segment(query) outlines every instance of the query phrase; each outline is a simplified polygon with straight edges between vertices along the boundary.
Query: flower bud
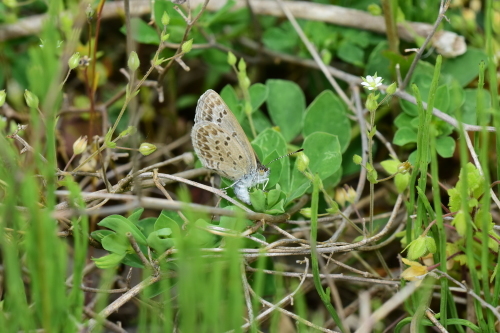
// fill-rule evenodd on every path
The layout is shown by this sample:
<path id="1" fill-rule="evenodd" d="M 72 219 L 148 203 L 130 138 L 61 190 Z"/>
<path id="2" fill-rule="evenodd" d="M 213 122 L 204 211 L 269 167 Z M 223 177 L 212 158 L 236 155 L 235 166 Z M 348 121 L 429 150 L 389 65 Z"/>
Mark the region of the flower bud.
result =
<path id="1" fill-rule="evenodd" d="M 362 157 L 356 154 L 353 157 L 353 161 L 356 165 L 360 165 L 362 162 Z"/>
<path id="2" fill-rule="evenodd" d="M 81 136 L 74 142 L 73 147 L 73 154 L 76 155 L 82 154 L 86 149 L 87 147 L 87 136 Z"/>
<path id="3" fill-rule="evenodd" d="M 191 39 L 189 40 L 182 44 L 182 45 L 181 49 L 183 53 L 187 53 L 191 51 L 193 43 L 193 39 Z"/>
<path id="4" fill-rule="evenodd" d="M 311 218 L 311 208 L 304 208 L 300 210 L 300 214 L 307 218 Z"/>
<path id="5" fill-rule="evenodd" d="M 130 54 L 128 61 L 128 63 L 127 63 L 130 70 L 135 71 L 137 70 L 140 64 L 140 61 L 136 52 L 134 51 L 133 50 Z"/>
<path id="6" fill-rule="evenodd" d="M 378 104 L 377 97 L 375 94 L 371 93 L 370 95 L 369 93 L 366 103 L 366 107 L 368 111 L 373 112 L 378 108 Z"/>
<path id="7" fill-rule="evenodd" d="M 155 151 L 156 151 L 157 147 L 154 145 L 150 143 L 145 142 L 141 144 L 139 150 L 140 153 L 145 156 L 149 155 Z"/>
<path id="8" fill-rule="evenodd" d="M 234 66 L 236 64 L 237 60 L 236 56 L 231 52 L 229 50 L 228 54 L 227 61 L 229 65 Z"/>
<path id="9" fill-rule="evenodd" d="M 240 72 L 246 72 L 246 64 L 243 58 L 240 58 L 240 60 L 238 64 L 238 68 Z"/>
<path id="10" fill-rule="evenodd" d="M 37 96 L 31 92 L 29 90 L 25 89 L 24 97 L 25 97 L 26 104 L 31 108 L 38 108 L 39 102 L 39 100 Z"/>
<path id="11" fill-rule="evenodd" d="M 398 83 L 394 82 L 388 86 L 386 90 L 387 94 L 390 95 L 394 94 L 396 92 L 397 88 L 397 84 Z"/>
<path id="12" fill-rule="evenodd" d="M 80 54 L 81 53 L 77 52 L 70 57 L 68 61 L 68 66 L 70 70 L 74 69 L 79 66 L 80 58 Z"/>
<path id="13" fill-rule="evenodd" d="M 398 173 L 402 174 L 406 174 L 411 168 L 412 166 L 410 162 L 406 161 L 401 163 L 400 163 L 397 168 Z"/>
<path id="14" fill-rule="evenodd" d="M 169 24 L 170 20 L 170 18 L 166 11 L 164 11 L 163 16 L 162 14 L 161 21 L 162 25 L 166 26 L 167 25 Z"/>
<path id="15" fill-rule="evenodd" d="M 305 153 L 301 152 L 297 154 L 297 169 L 301 172 L 302 172 L 306 171 L 309 165 L 310 161 L 308 157 Z"/>
<path id="16" fill-rule="evenodd" d="M 0 107 L 3 106 L 6 100 L 6 91 L 4 90 L 0 90 Z"/>

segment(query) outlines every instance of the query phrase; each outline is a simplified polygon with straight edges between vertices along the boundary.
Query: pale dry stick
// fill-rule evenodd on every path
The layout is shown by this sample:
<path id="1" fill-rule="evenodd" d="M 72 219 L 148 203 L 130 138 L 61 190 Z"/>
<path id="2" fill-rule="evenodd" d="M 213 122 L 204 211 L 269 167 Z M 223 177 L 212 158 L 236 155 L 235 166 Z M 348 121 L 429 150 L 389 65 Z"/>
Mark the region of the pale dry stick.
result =
<path id="1" fill-rule="evenodd" d="M 364 290 L 360 292 L 359 292 L 358 296 L 359 310 L 360 323 L 367 321 L 370 317 L 371 313 L 371 295 L 369 291 L 368 290 Z"/>
<path id="2" fill-rule="evenodd" d="M 441 3 L 438 17 L 435 22 L 431 31 L 424 42 L 420 47 L 418 52 L 415 57 L 412 63 L 402 84 L 398 89 L 404 90 L 407 86 L 418 63 L 426 49 L 427 46 L 431 41 L 445 15 L 446 12 L 450 4 L 451 0 L 446 0 L 445 2 L 441 1 Z"/>
<path id="3" fill-rule="evenodd" d="M 158 268 L 153 266 L 151 263 L 145 256 L 141 250 L 137 242 L 133 236 L 132 233 L 128 232 L 127 231 L 126 235 L 132 247 L 138 256 L 141 261 L 148 269 L 152 270 L 158 274 Z"/>
<path id="4" fill-rule="evenodd" d="M 282 0 L 275 0 L 283 11 L 297 33 L 306 47 L 316 63 L 336 92 L 351 110 L 354 110 L 354 106 L 352 105 L 351 101 L 347 96 L 328 70 L 321 57 L 317 51 L 315 47 L 309 40 L 296 20 L 294 16 L 290 11 L 287 6 L 283 4 Z"/>
<path id="5" fill-rule="evenodd" d="M 408 298 L 413 294 L 418 287 L 417 282 L 410 282 L 403 288 L 386 302 L 378 309 L 368 318 L 361 325 L 356 331 L 356 333 L 368 333 L 372 332 L 373 326 L 374 324 L 387 317 L 387 315 L 398 307 Z"/>
<path id="6" fill-rule="evenodd" d="M 272 51 L 262 47 L 262 52 L 278 59 L 292 63 L 298 64 L 306 67 L 319 69 L 319 67 L 315 61 L 310 59 L 305 59 L 283 53 Z M 350 84 L 360 85 L 363 80 L 359 77 L 337 69 L 331 66 L 327 66 L 328 71 L 336 78 L 344 81 Z M 460 128 L 459 123 L 456 119 L 434 107 L 433 110 L 433 115 L 456 128 Z M 405 91 L 397 90 L 394 95 L 416 105 L 417 103 L 416 98 Z M 240 41 L 243 45 L 255 50 L 259 47 L 257 43 L 247 38 L 241 38 Z M 472 131 L 474 132 L 483 130 L 483 126 L 462 123 L 462 128 L 467 131 Z M 497 132 L 494 126 L 487 126 L 486 130 L 490 132 Z M 386 85 L 381 85 L 379 90 L 386 90 L 388 86 Z M 422 102 L 424 109 L 427 109 L 427 103 Z"/>
<path id="7" fill-rule="evenodd" d="M 277 310 L 306 325 L 314 328 L 323 332 L 333 332 L 335 331 L 328 330 L 314 324 L 300 317 L 289 311 L 283 309 L 281 306 L 285 306 L 290 303 L 293 302 L 293 298 L 298 291 L 300 290 L 306 279 L 306 273 L 301 273 L 299 285 L 297 287 L 292 293 L 285 297 L 277 303 L 273 304 L 265 300 L 255 293 L 252 288 L 248 285 L 248 289 L 252 295 L 258 299 L 261 303 L 269 308 L 258 315 L 255 319 L 255 321 L 261 321 L 265 318 L 269 316 L 273 311 Z M 249 329 L 253 322 L 249 322 L 240 328 L 244 330 Z M 305 272 L 309 271 L 308 270 L 309 264 L 309 260 L 305 257 L 303 262 L 306 262 Z M 245 278 L 244 282 L 248 284 L 248 282 Z M 258 272 L 257 268 L 254 272 Z"/>
<path id="8" fill-rule="evenodd" d="M 500 319 L 500 313 L 497 308 L 488 303 L 484 300 L 471 289 L 469 288 L 464 284 L 455 279 L 448 274 L 436 269 L 432 271 L 432 272 L 437 274 L 448 279 L 454 283 L 459 286 L 475 299 L 484 307 L 489 309 L 495 316 L 499 321 Z"/>
<path id="9" fill-rule="evenodd" d="M 360 129 L 360 134 L 362 146 L 362 166 L 366 166 L 368 159 L 368 151 L 372 148 L 368 146 L 368 135 L 366 123 L 367 123 L 364 117 L 362 104 L 361 99 L 359 86 L 355 85 L 351 85 L 351 89 L 354 96 L 355 106 L 354 110 Z M 358 184 L 356 191 L 356 197 L 354 203 L 358 202 L 363 192 L 367 176 L 367 171 L 365 167 L 361 167 Z M 331 240 L 336 240 L 340 235 L 342 231 L 337 231 L 331 238 Z M 347 221 L 344 219 L 339 229 L 344 229 L 346 225 Z M 370 193 L 370 207 L 374 206 L 373 205 L 373 193 Z M 364 237 L 366 235 L 365 222 L 363 224 Z M 372 222 L 373 220 L 373 214 L 372 216 Z"/>
<path id="10" fill-rule="evenodd" d="M 164 194 L 167 199 L 173 201 L 173 200 L 169 193 L 168 192 L 160 182 L 158 179 L 158 169 L 154 168 L 156 169 L 153 169 L 153 180 L 155 183 L 158 189 Z M 184 222 L 184 224 L 188 224 L 190 222 L 189 221 L 186 217 L 181 211 L 177 211 L 177 213 L 181 218 Z"/>
<path id="11" fill-rule="evenodd" d="M 171 175 L 166 174 L 158 174 L 158 178 L 165 178 L 173 180 L 197 187 L 213 193 L 218 196 L 223 198 L 242 209 L 249 213 L 253 213 L 253 211 L 237 201 L 227 195 L 224 191 L 189 180 Z M 141 177 L 148 177 L 150 173 L 146 172 L 142 174 L 141 173 Z"/>
<path id="12" fill-rule="evenodd" d="M 24 125 L 18 124 L 18 128 L 11 134 L 5 137 L 10 138 L 15 140 L 19 142 L 23 147 L 20 152 L 20 154 L 23 154 L 28 151 L 30 152 L 34 152 L 34 149 L 30 146 L 26 140 L 25 140 L 20 136 L 18 134 L 19 131 L 25 131 L 28 126 L 29 125 Z M 39 153 L 37 155 L 44 163 L 48 163 L 48 162 L 44 156 Z"/>
<path id="13" fill-rule="evenodd" d="M 248 320 L 251 324 L 255 319 L 253 310 L 253 306 L 250 294 L 250 290 L 252 289 L 248 282 L 245 270 L 245 266 L 243 260 L 242 260 L 240 265 L 241 271 L 240 270 L 244 294 L 247 308 L 248 316 Z"/>
<path id="14" fill-rule="evenodd" d="M 270 215 L 262 213 L 258 213 L 251 211 L 244 213 L 236 212 L 231 210 L 220 208 L 216 208 L 197 204 L 174 201 L 156 198 L 140 198 L 139 205 L 144 208 L 156 209 L 179 210 L 188 208 L 198 212 L 216 215 L 234 217 L 243 217 L 252 220 L 261 220 L 263 219 L 272 223 L 280 223 L 288 218 L 288 214 L 276 215 Z M 98 199 L 125 200 L 136 201 L 137 197 L 133 195 L 104 193 L 100 192 L 91 193 L 85 192 L 80 193 L 84 199 L 89 199 L 93 200 Z M 69 191 L 58 190 L 53 193 L 59 196 L 68 196 L 70 195 Z M 81 214 L 86 214 L 85 210 L 78 212 Z"/>
<path id="15" fill-rule="evenodd" d="M 102 319 L 106 318 L 134 297 L 138 295 L 144 289 L 152 284 L 161 280 L 162 276 L 160 275 L 152 275 L 136 285 L 101 311 L 98 315 L 98 318 Z M 97 325 L 97 321 L 94 319 L 90 319 L 88 326 L 89 332 L 93 331 Z"/>
<path id="16" fill-rule="evenodd" d="M 473 145 L 469 136 L 468 133 L 464 131 L 463 134 L 465 138 L 467 146 L 471 155 L 475 165 L 479 172 L 481 176 L 485 176 L 480 162 Z M 492 188 L 490 188 L 490 196 L 497 206 L 497 208 L 500 208 L 500 202 L 498 198 Z"/>
<path id="17" fill-rule="evenodd" d="M 127 333 L 127 331 L 125 330 L 120 326 L 108 320 L 104 319 L 103 321 L 102 319 L 102 325 L 108 330 L 118 333 Z M 85 315 L 90 318 L 95 318 L 98 316 L 95 312 L 91 310 L 86 307 L 85 306 L 83 310 L 85 314 Z M 83 327 L 78 331 L 81 332 L 85 332 L 85 330 Z"/>
<path id="18" fill-rule="evenodd" d="M 448 333 L 448 332 L 440 323 L 435 316 L 433 312 L 429 309 L 427 309 L 426 311 L 425 309 L 425 314 L 427 317 L 435 326 L 441 333 Z"/>
<path id="19" fill-rule="evenodd" d="M 199 169 L 193 169 L 177 173 L 176 175 L 183 178 L 188 178 L 201 176 L 207 172 L 207 170 L 201 168 Z M 72 208 L 68 201 L 63 201 L 56 205 L 55 210 L 56 211 L 68 210 L 68 209 Z M 143 188 L 151 187 L 155 187 L 153 180 L 146 180 L 142 184 Z M 98 197 L 95 198 L 89 195 L 83 198 L 84 202 L 88 203 L 100 198 Z M 106 190 L 99 190 L 94 192 L 92 192 L 97 194 L 108 193 Z M 170 180 L 163 180 L 163 185 L 175 182 Z M 99 210 L 95 212 L 89 213 L 86 215 L 98 215 Z M 121 187 L 118 191 L 117 189 L 116 192 L 123 192 L 126 190 Z M 89 194 L 91 193 L 87 192 Z"/>

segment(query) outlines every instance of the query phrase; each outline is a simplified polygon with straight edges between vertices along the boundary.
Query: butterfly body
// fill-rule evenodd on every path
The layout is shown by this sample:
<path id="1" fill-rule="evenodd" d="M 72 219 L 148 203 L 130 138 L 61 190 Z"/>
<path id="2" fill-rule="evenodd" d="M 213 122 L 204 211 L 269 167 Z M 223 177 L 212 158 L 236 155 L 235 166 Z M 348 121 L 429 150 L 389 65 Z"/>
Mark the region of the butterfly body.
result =
<path id="1" fill-rule="evenodd" d="M 248 190 L 252 187 L 267 182 L 269 178 L 269 169 L 261 164 L 244 132 L 233 113 L 218 94 L 212 90 L 208 90 L 199 98 L 196 110 L 195 121 L 191 135 L 194 149 L 200 160 L 205 167 L 213 170 L 220 175 L 233 181 L 234 191 L 237 197 L 247 204 L 251 204 Z"/>

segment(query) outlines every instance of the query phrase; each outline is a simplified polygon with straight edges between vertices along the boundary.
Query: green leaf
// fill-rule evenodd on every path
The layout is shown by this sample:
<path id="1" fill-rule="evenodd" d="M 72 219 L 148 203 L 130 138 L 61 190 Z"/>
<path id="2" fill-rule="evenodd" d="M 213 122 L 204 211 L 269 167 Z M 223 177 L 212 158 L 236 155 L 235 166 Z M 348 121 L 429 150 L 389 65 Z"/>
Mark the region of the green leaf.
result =
<path id="1" fill-rule="evenodd" d="M 347 40 L 341 42 L 339 47 L 337 51 L 337 54 L 339 58 L 346 62 L 362 68 L 365 66 L 364 59 L 364 53 L 363 49 Z"/>
<path id="2" fill-rule="evenodd" d="M 136 223 L 136 224 L 138 228 L 146 238 L 151 232 L 155 231 L 154 230 L 154 225 L 157 219 L 153 217 L 149 217 L 141 220 Z"/>
<path id="3" fill-rule="evenodd" d="M 154 231 L 148 237 L 147 242 L 148 240 L 148 245 L 156 251 L 157 254 L 162 253 L 175 245 L 175 241 L 173 237 L 173 231 L 169 228 L 165 228 Z"/>
<path id="4" fill-rule="evenodd" d="M 220 95 L 221 97 L 235 116 L 241 124 L 242 120 L 246 117 L 243 111 L 240 107 L 240 105 L 236 92 L 232 86 L 231 85 L 227 85 L 221 90 Z"/>
<path id="5" fill-rule="evenodd" d="M 416 118 L 404 112 L 402 112 L 395 118 L 394 123 L 398 128 L 408 127 L 412 127 L 412 120 Z"/>
<path id="6" fill-rule="evenodd" d="M 271 118 L 275 125 L 279 126 L 281 132 L 286 142 L 289 142 L 299 134 L 302 126 L 302 121 L 305 108 L 305 98 L 302 91 L 298 85 L 290 81 L 270 79 L 266 83 L 268 90 L 268 94 L 267 105 Z"/>
<path id="7" fill-rule="evenodd" d="M 195 244 L 201 247 L 211 247 L 215 245 L 216 241 L 216 236 L 203 229 L 205 229 L 211 225 L 202 219 L 198 219 L 193 225 L 189 224 L 188 226 L 190 227 L 188 234 L 189 240 Z"/>
<path id="8" fill-rule="evenodd" d="M 250 199 L 253 207 L 255 211 L 260 212 L 261 212 L 265 211 L 266 207 L 266 198 L 265 194 L 262 190 L 258 189 L 254 189 L 256 190 L 250 191 Z"/>
<path id="9" fill-rule="evenodd" d="M 449 74 L 453 76 L 460 84 L 463 87 L 467 86 L 468 84 L 478 76 L 479 66 L 480 62 L 484 60 L 487 64 L 487 56 L 483 50 L 474 48 L 468 47 L 466 53 L 460 56 L 453 58 L 446 59 L 443 63 L 441 70 L 442 74 Z"/>
<path id="10" fill-rule="evenodd" d="M 126 218 L 122 216 L 118 215 L 112 215 L 105 218 L 98 223 L 98 225 L 115 231 L 117 234 L 125 236 L 126 232 L 130 232 L 134 238 L 138 243 L 143 245 L 147 245 L 146 239 L 144 236 L 136 226 L 136 225 L 131 222 Z"/>
<path id="11" fill-rule="evenodd" d="M 275 205 L 282 196 L 284 196 L 284 192 L 283 192 L 279 189 L 272 189 L 274 190 L 270 190 L 267 194 L 267 206 L 271 207 Z"/>
<path id="12" fill-rule="evenodd" d="M 125 236 L 114 233 L 103 238 L 101 243 L 104 249 L 110 252 L 120 254 L 125 254 L 129 252 L 133 251 L 129 239 Z"/>
<path id="13" fill-rule="evenodd" d="M 315 132 L 324 132 L 337 135 L 343 152 L 346 150 L 349 144 L 351 136 L 351 125 L 347 115 L 347 109 L 344 103 L 330 90 L 325 90 L 315 98 L 315 99 L 308 107 L 304 119 L 304 126 L 302 132 L 305 137 Z"/>
<path id="14" fill-rule="evenodd" d="M 465 236 L 467 231 L 467 227 L 466 222 L 467 224 L 465 217 L 464 212 L 460 210 L 454 217 L 453 222 L 452 220 L 452 225 L 456 228 L 457 232 L 460 236 Z"/>
<path id="15" fill-rule="evenodd" d="M 452 157 L 455 150 L 456 142 L 452 137 L 448 136 L 444 136 L 436 139 L 436 150 L 439 155 L 445 158 L 449 158 Z"/>
<path id="16" fill-rule="evenodd" d="M 144 210 L 144 208 L 137 208 L 133 213 L 129 215 L 128 220 L 133 223 L 136 224 L 137 224 Z"/>
<path id="17" fill-rule="evenodd" d="M 396 173 L 398 171 L 398 167 L 401 162 L 394 160 L 390 159 L 392 160 L 386 160 L 381 162 L 381 165 L 387 173 L 391 175 Z"/>
<path id="18" fill-rule="evenodd" d="M 151 26 L 150 26 L 140 18 L 131 18 L 131 29 L 132 37 L 136 42 L 144 44 L 148 44 L 159 45 L 160 41 L 159 35 L 155 29 Z M 127 35 L 126 27 L 122 26 L 120 30 L 123 34 Z"/>
<path id="19" fill-rule="evenodd" d="M 337 136 L 328 133 L 320 132 L 316 132 L 305 138 L 302 148 L 304 149 L 304 153 L 309 157 L 310 161 L 309 167 L 314 174 L 317 172 L 321 180 L 323 180 L 333 175 L 340 168 L 342 161 L 341 149 Z M 305 177 L 295 166 L 293 172 L 291 189 L 287 196 L 289 201 L 303 194 L 310 187 L 310 180 Z"/>
<path id="20" fill-rule="evenodd" d="M 444 112 L 447 112 L 449 108 L 450 104 L 450 94 L 448 85 L 442 85 L 436 89 L 435 105 L 433 106 L 440 110 Z"/>
<path id="21" fill-rule="evenodd" d="M 111 253 L 111 254 L 98 258 L 93 258 L 91 259 L 95 262 L 96 266 L 102 269 L 112 268 L 115 267 L 120 264 L 125 255 L 124 253 L 122 254 Z"/>
<path id="22" fill-rule="evenodd" d="M 465 89 L 464 92 L 465 96 L 465 100 L 462 109 L 462 121 L 468 124 L 477 125 L 477 99 L 478 89 Z M 483 106 L 486 110 L 491 107 L 491 95 L 489 91 L 483 89 L 481 97 Z M 490 116 L 488 115 L 487 119 L 489 120 Z"/>
<path id="23" fill-rule="evenodd" d="M 101 243 L 103 238 L 111 234 L 114 234 L 114 232 L 110 230 L 96 230 L 91 233 L 91 237 L 97 241 Z"/>
<path id="24" fill-rule="evenodd" d="M 420 236 L 409 244 L 408 249 L 408 253 L 407 258 L 410 260 L 415 260 L 427 254 L 426 239 L 425 237 Z"/>
<path id="25" fill-rule="evenodd" d="M 269 128 L 259 134 L 255 140 L 253 140 L 252 144 L 258 146 L 261 150 L 262 154 L 265 158 L 261 160 L 264 165 L 276 158 L 286 155 L 287 151 L 286 143 L 281 133 L 271 128 Z M 268 188 L 272 188 L 275 184 L 279 183 L 285 192 L 289 188 L 290 176 L 290 157 L 286 157 L 272 163 L 268 166 L 271 171 Z"/>
<path id="26" fill-rule="evenodd" d="M 399 128 L 396 132 L 393 139 L 393 143 L 397 145 L 401 146 L 405 145 L 409 143 L 417 142 L 417 132 L 412 128 L 406 127 L 402 127 L 404 128 Z"/>
<path id="27" fill-rule="evenodd" d="M 267 86 L 261 83 L 257 83 L 252 85 L 249 89 L 250 98 L 253 111 L 257 110 L 266 100 L 268 96 L 268 90 Z"/>
<path id="28" fill-rule="evenodd" d="M 285 212 L 284 205 L 284 200 L 280 200 L 278 203 L 269 209 L 268 209 L 264 212 L 271 215 L 275 215 L 282 214 Z"/>
<path id="29" fill-rule="evenodd" d="M 219 226 L 225 228 L 237 231 L 242 231 L 253 223 L 251 221 L 242 217 L 235 217 L 221 216 Z M 237 212 L 242 213 L 242 211 L 239 207 L 233 206 L 226 206 L 225 209 L 229 209 L 229 210 Z"/>

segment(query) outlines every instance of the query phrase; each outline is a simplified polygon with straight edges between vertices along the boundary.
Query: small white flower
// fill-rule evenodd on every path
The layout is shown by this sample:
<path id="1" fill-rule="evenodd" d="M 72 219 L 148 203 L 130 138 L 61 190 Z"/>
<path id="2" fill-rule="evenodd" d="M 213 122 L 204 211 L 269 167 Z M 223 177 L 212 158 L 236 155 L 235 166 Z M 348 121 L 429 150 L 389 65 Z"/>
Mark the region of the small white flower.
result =
<path id="1" fill-rule="evenodd" d="M 363 81 L 361 84 L 363 87 L 369 90 L 377 90 L 378 87 L 382 85 L 382 81 L 383 79 L 382 77 L 378 77 L 376 73 L 373 77 L 369 75 L 365 78 L 362 77 Z"/>
<path id="2" fill-rule="evenodd" d="M 41 49 L 42 48 L 44 47 L 44 40 L 40 38 L 41 44 L 39 45 Z"/>

